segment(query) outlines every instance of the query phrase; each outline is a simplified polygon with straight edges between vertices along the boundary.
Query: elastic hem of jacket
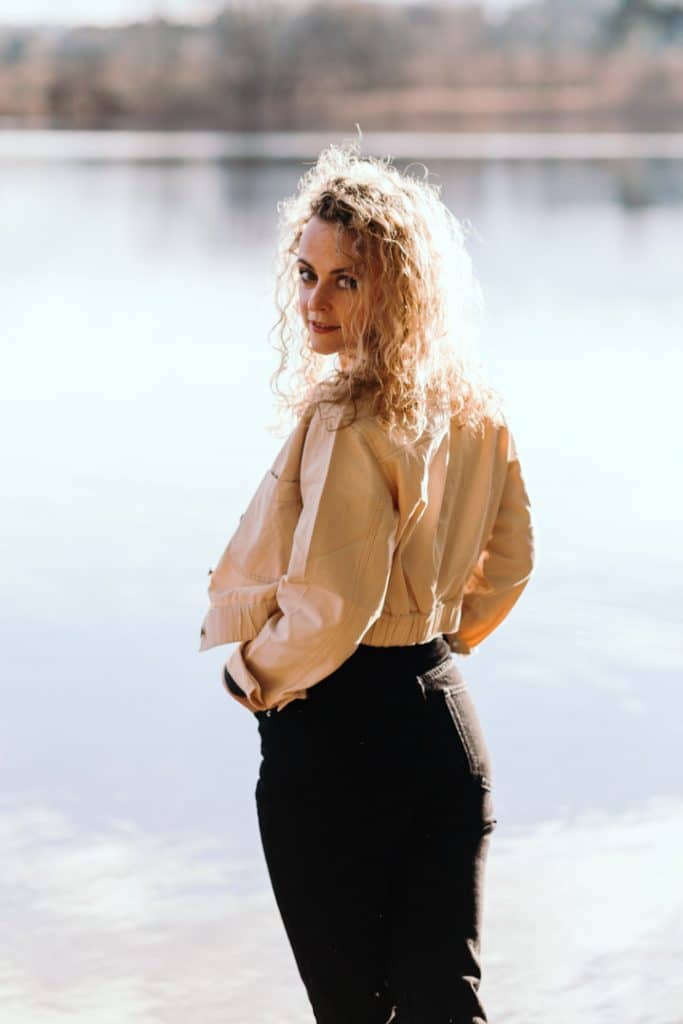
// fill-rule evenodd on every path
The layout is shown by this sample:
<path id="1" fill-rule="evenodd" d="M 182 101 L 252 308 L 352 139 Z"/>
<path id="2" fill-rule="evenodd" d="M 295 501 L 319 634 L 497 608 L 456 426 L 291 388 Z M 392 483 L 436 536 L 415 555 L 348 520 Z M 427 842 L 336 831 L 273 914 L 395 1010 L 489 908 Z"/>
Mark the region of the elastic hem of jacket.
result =
<path id="1" fill-rule="evenodd" d="M 460 625 L 462 602 L 458 601 L 450 605 L 438 604 L 428 614 L 413 612 L 401 615 L 391 615 L 383 612 L 362 637 L 361 642 L 368 645 L 385 646 L 417 644 L 426 642 L 435 635 L 442 633 L 455 633 Z"/>

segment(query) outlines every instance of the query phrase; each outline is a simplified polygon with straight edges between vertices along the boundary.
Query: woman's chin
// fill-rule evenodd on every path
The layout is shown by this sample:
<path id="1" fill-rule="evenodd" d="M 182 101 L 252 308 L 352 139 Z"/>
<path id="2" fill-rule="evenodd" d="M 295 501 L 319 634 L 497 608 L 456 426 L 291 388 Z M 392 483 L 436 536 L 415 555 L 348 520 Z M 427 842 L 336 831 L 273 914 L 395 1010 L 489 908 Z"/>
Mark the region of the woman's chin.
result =
<path id="1" fill-rule="evenodd" d="M 323 355 L 334 355 L 340 350 L 339 341 L 335 342 L 330 339 L 326 340 L 314 335 L 310 335 L 310 344 L 312 349 L 317 353 Z"/>

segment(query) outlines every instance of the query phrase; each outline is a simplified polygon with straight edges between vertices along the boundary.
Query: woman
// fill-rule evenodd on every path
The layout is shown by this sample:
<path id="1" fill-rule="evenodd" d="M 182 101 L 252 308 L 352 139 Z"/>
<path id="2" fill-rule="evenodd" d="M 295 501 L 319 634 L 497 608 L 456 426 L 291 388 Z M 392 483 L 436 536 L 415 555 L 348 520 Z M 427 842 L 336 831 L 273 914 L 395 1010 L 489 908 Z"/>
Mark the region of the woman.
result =
<path id="1" fill-rule="evenodd" d="M 255 794 L 264 853 L 279 911 L 318 1024 L 480 1024 L 488 1019 L 479 996 L 483 873 L 494 818 L 491 759 L 467 684 L 452 655 L 470 655 L 507 615 L 528 582 L 533 566 L 533 536 L 528 499 L 515 444 L 495 391 L 482 381 L 467 349 L 479 296 L 459 223 L 440 201 L 438 189 L 379 160 L 361 158 L 354 147 L 328 147 L 302 179 L 295 194 L 281 204 L 279 299 L 282 361 L 277 376 L 295 359 L 286 406 L 296 412 L 296 424 L 262 480 L 211 576 L 200 649 L 240 641 L 223 670 L 225 688 L 257 718 L 262 757 Z M 323 374 L 329 355 L 339 359 L 331 374 Z"/>

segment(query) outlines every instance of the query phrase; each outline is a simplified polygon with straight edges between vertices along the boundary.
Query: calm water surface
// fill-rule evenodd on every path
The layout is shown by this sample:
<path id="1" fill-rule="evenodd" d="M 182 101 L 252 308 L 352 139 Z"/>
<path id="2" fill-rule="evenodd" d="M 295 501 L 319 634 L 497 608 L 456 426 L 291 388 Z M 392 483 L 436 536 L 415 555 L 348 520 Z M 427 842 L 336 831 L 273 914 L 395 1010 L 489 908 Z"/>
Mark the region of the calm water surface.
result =
<path id="1" fill-rule="evenodd" d="M 116 1020 L 270 1020 L 253 983 L 199 1005 L 197 993 L 229 955 L 250 964 L 265 941 L 280 993 L 279 1021 L 308 1020 L 267 891 L 252 797 L 259 757 L 256 721 L 224 693 L 218 675 L 233 646 L 196 653 L 210 567 L 214 565 L 280 440 L 265 429 L 273 419 L 268 379 L 277 362 L 266 335 L 275 318 L 271 295 L 277 200 L 293 190 L 305 164 L 287 160 L 10 160 L 0 164 L 0 269 L 3 285 L 1 394 L 4 706 L 0 721 L 3 835 L 11 870 L 5 905 L 32 928 L 0 987 L 16 1021 L 84 1021 L 92 1008 L 74 961 L 55 967 L 42 933 L 60 927 L 86 948 L 97 933 L 102 957 L 91 971 Z M 426 161 L 449 206 L 475 228 L 470 247 L 489 306 L 482 337 L 484 364 L 506 398 L 535 515 L 538 569 L 518 605 L 474 657 L 462 660 L 493 753 L 499 827 L 491 853 L 489 987 L 507 1021 L 542 1021 L 562 987 L 574 991 L 565 1019 L 641 1020 L 637 994 L 624 980 L 642 942 L 653 950 L 661 1024 L 679 1024 L 681 1000 L 664 965 L 681 952 L 683 910 L 674 855 L 683 831 L 681 580 L 681 456 L 683 161 L 518 161 Z M 169 963 L 188 972 L 176 992 L 135 973 L 143 952 L 112 937 L 124 930 L 157 938 L 164 926 Z M 213 944 L 201 963 L 186 958 L 195 931 Z M 510 946 L 522 919 L 527 954 L 522 967 Z M 56 984 L 63 1000 L 52 1017 L 37 1011 Z M 602 965 L 600 992 L 590 980 L 597 957 Z M 524 987 L 539 1000 L 530 1015 Z M 227 887 L 235 903 L 219 903 Z"/>

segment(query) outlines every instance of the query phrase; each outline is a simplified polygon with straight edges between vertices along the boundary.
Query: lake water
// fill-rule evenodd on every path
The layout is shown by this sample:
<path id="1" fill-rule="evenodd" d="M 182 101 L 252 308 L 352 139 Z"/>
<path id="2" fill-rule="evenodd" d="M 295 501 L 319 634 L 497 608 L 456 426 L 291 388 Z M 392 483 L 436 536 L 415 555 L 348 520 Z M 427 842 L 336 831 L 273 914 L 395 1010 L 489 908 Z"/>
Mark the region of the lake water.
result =
<path id="1" fill-rule="evenodd" d="M 0 1007 L 18 1024 L 76 1022 L 311 1021 L 268 888 L 252 796 L 260 757 L 255 719 L 226 695 L 218 676 L 232 645 L 197 654 L 208 576 L 280 440 L 265 429 L 274 418 L 268 380 L 277 363 L 266 334 L 274 319 L 271 291 L 277 200 L 292 191 L 306 166 L 301 158 L 258 159 L 154 148 L 154 138 L 133 155 L 48 134 L 38 146 L 0 145 L 0 270 L 2 282 L 2 519 L 4 706 L 0 721 L 4 882 Z M 505 394 L 534 512 L 538 567 L 518 605 L 472 659 L 461 659 L 492 751 L 498 823 L 489 858 L 482 993 L 493 1018 L 513 1022 L 682 1023 L 683 894 L 679 882 L 683 824 L 681 574 L 683 311 L 683 161 L 667 157 L 446 159 L 394 149 L 427 164 L 451 209 L 475 227 L 470 247 L 487 301 L 482 353 L 491 378 Z"/>

